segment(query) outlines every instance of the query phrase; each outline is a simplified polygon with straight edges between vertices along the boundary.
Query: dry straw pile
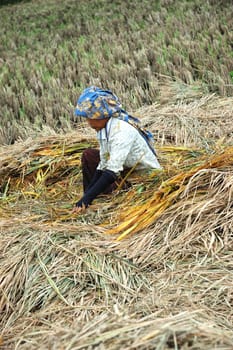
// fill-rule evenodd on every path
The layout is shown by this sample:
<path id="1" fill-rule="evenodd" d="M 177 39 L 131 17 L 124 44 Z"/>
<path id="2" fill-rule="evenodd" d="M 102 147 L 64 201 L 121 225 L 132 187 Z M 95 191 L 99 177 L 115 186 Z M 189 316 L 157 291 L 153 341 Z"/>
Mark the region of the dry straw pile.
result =
<path id="1" fill-rule="evenodd" d="M 135 113 L 144 116 L 143 123 L 150 126 L 156 137 L 158 154 L 165 169 L 160 173 L 152 172 L 148 178 L 132 177 L 132 187 L 126 192 L 119 189 L 111 196 L 100 196 L 83 216 L 76 217 L 71 216 L 70 210 L 82 191 L 80 156 L 84 148 L 97 145 L 94 137 L 81 125 L 66 135 L 52 135 L 17 143 L 11 146 L 2 146 L 0 156 L 1 213 L 0 260 L 0 305 L 1 349 L 63 349 L 67 350 L 82 349 L 183 349 L 233 349 L 232 278 L 233 265 L 232 204 L 233 182 L 232 111 L 233 99 L 207 95 L 195 100 L 175 100 L 174 93 L 173 103 L 142 108 Z"/>

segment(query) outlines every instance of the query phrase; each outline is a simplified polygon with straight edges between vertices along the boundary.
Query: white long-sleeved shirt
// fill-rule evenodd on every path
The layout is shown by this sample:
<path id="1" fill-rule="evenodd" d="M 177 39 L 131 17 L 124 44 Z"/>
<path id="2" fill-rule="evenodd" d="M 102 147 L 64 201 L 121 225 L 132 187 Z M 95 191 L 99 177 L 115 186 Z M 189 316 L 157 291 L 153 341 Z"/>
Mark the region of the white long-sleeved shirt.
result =
<path id="1" fill-rule="evenodd" d="M 149 147 L 146 141 L 140 134 L 137 129 L 125 121 L 113 117 L 109 119 L 104 129 L 97 132 L 97 136 L 100 146 L 100 162 L 97 169 L 102 170 L 111 170 L 118 176 L 122 170 L 126 168 L 131 168 L 136 165 L 135 169 L 162 169 L 156 157 Z"/>

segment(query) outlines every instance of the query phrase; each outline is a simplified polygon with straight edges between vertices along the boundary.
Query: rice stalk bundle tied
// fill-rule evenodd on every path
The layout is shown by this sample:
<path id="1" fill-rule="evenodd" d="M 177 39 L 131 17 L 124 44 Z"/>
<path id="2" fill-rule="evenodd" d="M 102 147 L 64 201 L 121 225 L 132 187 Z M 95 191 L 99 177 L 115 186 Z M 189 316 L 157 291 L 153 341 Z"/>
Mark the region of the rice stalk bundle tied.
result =
<path id="1" fill-rule="evenodd" d="M 205 170 L 217 168 L 221 169 L 226 167 L 228 168 L 233 166 L 233 147 L 228 147 L 223 153 L 213 156 L 203 164 L 195 167 L 187 171 L 182 172 L 162 183 L 159 189 L 153 194 L 151 199 L 147 200 L 145 204 L 131 207 L 122 214 L 120 218 L 121 223 L 114 228 L 107 230 L 106 233 L 111 234 L 121 234 L 117 237 L 118 242 L 130 234 L 135 233 L 149 227 L 153 223 L 163 214 L 165 210 L 173 204 L 185 190 L 190 179 L 201 170 Z"/>

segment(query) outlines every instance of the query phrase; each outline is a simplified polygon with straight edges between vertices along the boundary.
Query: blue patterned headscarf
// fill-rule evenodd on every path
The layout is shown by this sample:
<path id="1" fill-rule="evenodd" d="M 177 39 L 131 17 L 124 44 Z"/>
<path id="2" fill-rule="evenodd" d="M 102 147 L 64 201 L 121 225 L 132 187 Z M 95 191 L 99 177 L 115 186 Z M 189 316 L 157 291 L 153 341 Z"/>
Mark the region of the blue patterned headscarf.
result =
<path id="1" fill-rule="evenodd" d="M 121 104 L 117 96 L 113 94 L 110 90 L 104 90 L 94 86 L 92 86 L 85 89 L 78 99 L 74 114 L 77 116 L 83 117 L 91 119 L 98 119 L 111 118 L 112 116 L 116 116 L 120 114 L 121 110 Z"/>
<path id="2" fill-rule="evenodd" d="M 154 154 L 155 152 L 151 144 L 153 141 L 153 136 L 151 132 L 139 126 L 140 120 L 130 115 L 123 109 L 118 97 L 109 90 L 104 90 L 95 86 L 92 86 L 85 89 L 78 99 L 76 107 L 74 113 L 77 116 L 92 119 L 103 119 L 107 118 L 116 117 L 127 122 L 135 127 L 146 141 Z"/>

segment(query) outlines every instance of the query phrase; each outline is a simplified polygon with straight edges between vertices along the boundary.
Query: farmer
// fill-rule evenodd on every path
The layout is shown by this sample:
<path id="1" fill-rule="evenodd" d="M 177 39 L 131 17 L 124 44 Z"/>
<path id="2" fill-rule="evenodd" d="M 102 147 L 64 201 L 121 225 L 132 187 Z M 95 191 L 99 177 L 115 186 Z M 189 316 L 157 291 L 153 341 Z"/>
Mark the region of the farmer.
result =
<path id="1" fill-rule="evenodd" d="M 94 86 L 92 86 L 85 89 L 79 98 L 75 110 L 75 116 L 86 118 L 90 127 L 96 130 L 100 148 L 100 150 L 88 148 L 84 151 L 82 157 L 82 164 L 83 186 L 84 193 L 81 199 L 80 198 L 73 209 L 73 213 L 79 213 L 84 211 L 99 194 L 112 192 L 117 186 L 117 181 L 122 176 L 124 177 L 130 170 L 149 169 L 162 169 L 157 159 L 156 154 L 149 140 L 152 135 L 147 131 L 142 129 L 137 125 L 139 120 L 129 115 L 122 108 L 117 96 L 108 90 L 104 90 Z"/>

